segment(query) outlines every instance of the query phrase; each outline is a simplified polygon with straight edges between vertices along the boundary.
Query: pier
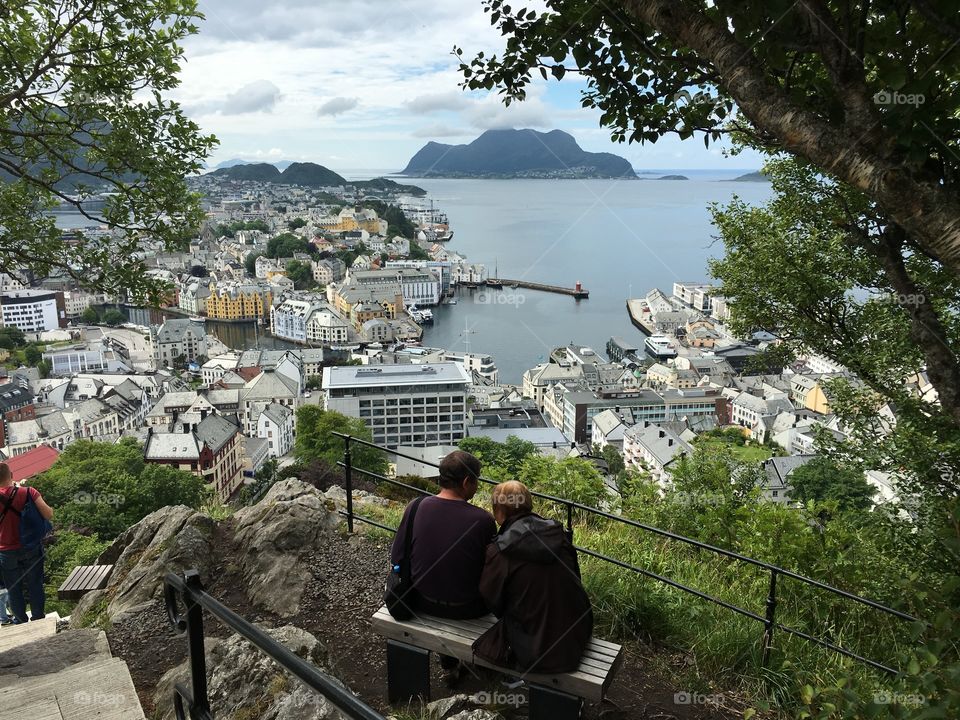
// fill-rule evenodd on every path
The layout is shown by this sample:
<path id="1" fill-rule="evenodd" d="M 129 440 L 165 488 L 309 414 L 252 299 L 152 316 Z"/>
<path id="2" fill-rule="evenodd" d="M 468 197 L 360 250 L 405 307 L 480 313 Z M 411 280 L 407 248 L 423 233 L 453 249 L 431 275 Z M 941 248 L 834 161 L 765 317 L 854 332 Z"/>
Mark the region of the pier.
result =
<path id="1" fill-rule="evenodd" d="M 628 313 L 632 324 L 643 333 L 646 335 L 651 335 L 655 334 L 656 329 L 648 302 L 644 299 L 628 299 L 626 302 Z"/>
<path id="2" fill-rule="evenodd" d="M 489 278 L 486 282 L 487 288 L 499 289 L 504 287 L 529 289 L 568 295 L 573 297 L 577 300 L 585 299 L 589 299 L 589 291 L 582 287 L 581 283 L 577 282 L 573 288 L 526 281 L 522 280 L 515 280 L 500 278 Z"/>

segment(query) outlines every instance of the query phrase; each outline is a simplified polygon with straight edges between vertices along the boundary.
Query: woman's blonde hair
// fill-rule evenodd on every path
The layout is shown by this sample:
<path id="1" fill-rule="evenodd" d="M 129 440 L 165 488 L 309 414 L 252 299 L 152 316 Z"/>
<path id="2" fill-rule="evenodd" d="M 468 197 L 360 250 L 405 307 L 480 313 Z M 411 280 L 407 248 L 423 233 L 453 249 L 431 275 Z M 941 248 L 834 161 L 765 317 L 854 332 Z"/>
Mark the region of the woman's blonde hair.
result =
<path id="1" fill-rule="evenodd" d="M 492 488 L 491 503 L 494 511 L 500 510 L 504 518 L 509 518 L 522 512 L 533 512 L 533 498 L 528 488 L 521 482 L 513 480 L 501 483 Z"/>

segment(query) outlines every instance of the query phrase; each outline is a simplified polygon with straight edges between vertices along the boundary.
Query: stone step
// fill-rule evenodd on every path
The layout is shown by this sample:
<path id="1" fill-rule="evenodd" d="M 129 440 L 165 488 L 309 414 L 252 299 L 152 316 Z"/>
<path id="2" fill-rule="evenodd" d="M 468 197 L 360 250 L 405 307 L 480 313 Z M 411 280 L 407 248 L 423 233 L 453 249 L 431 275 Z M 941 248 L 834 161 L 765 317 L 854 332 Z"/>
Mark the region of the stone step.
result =
<path id="1" fill-rule="evenodd" d="M 146 720 L 126 664 L 118 658 L 101 658 L 75 665 L 56 673 L 20 679 L 14 687 L 0 689 L 0 720 L 85 720 L 93 718 L 100 720 Z"/>
<path id="2" fill-rule="evenodd" d="M 0 652 L 13 648 L 56 633 L 56 626 L 59 616 L 55 613 L 51 613 L 40 620 L 27 623 L 0 627 Z"/>

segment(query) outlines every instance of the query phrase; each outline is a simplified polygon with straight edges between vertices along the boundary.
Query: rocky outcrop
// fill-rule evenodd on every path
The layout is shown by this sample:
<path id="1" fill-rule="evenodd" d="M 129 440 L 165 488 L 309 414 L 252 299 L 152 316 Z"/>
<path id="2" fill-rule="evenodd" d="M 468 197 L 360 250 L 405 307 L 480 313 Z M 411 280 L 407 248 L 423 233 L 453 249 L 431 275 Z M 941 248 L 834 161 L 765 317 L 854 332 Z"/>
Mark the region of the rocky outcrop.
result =
<path id="1" fill-rule="evenodd" d="M 270 658 L 239 636 L 234 636 L 209 646 L 207 650 L 208 695 L 212 707 L 218 708 L 218 716 L 264 720 L 339 720 L 344 717 L 329 701 L 286 673 Z M 323 646 L 312 634 L 292 626 L 265 630 L 268 635 L 322 670 L 326 664 L 326 654 Z M 154 696 L 156 710 L 154 716 L 163 720 L 173 720 L 175 714 L 173 709 L 174 685 L 180 682 L 189 687 L 189 667 L 183 664 L 165 674 L 158 684 Z"/>
<path id="2" fill-rule="evenodd" d="M 155 511 L 120 535 L 98 559 L 97 564 L 115 564 L 107 589 L 86 594 L 73 612 L 73 617 L 88 623 L 92 614 L 103 614 L 111 621 L 124 613 L 135 613 L 148 607 L 163 595 L 163 577 L 168 572 L 181 572 L 189 568 L 196 568 L 204 575 L 208 574 L 212 562 L 211 541 L 216 522 L 186 506 L 172 506 Z"/>
<path id="3" fill-rule="evenodd" d="M 311 572 L 302 566 L 307 556 L 323 539 L 336 530 L 339 518 L 322 495 L 313 487 L 295 480 L 275 484 L 260 502 L 237 513 L 234 519 L 234 541 L 239 553 L 239 563 L 242 580 L 248 599 L 255 604 L 282 617 L 292 617 L 297 611 Z"/>
<path id="4" fill-rule="evenodd" d="M 335 532 L 339 522 L 335 501 L 327 498 L 319 490 L 298 480 L 292 479 L 275 484 L 258 504 L 240 510 L 233 518 L 218 523 L 207 516 L 184 506 L 166 507 L 151 514 L 123 533 L 98 559 L 98 564 L 115 564 L 107 589 L 86 594 L 72 614 L 76 625 L 87 625 L 92 622 L 113 623 L 145 611 L 163 598 L 163 579 L 167 572 L 180 573 L 189 568 L 196 568 L 206 584 L 221 575 L 215 564 L 226 560 L 213 549 L 215 532 L 223 535 L 222 542 L 231 547 L 233 562 L 225 570 L 239 574 L 236 582 L 253 605 L 282 617 L 296 615 L 305 587 L 313 575 L 306 559 Z"/>

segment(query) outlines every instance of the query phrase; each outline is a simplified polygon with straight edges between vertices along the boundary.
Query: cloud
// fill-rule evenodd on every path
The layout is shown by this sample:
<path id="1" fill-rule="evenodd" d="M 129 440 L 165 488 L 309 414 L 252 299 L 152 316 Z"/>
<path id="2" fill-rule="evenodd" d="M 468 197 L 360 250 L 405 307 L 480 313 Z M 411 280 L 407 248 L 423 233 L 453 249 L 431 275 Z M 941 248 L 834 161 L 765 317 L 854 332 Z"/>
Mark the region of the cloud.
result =
<path id="1" fill-rule="evenodd" d="M 452 91 L 443 93 L 426 94 L 418 96 L 404 103 L 411 113 L 420 115 L 441 111 L 458 111 L 468 108 L 472 101 L 463 93 Z"/>
<path id="2" fill-rule="evenodd" d="M 552 128 L 555 124 L 555 120 L 551 116 L 552 111 L 538 98 L 529 98 L 524 101 L 505 106 L 496 95 L 491 95 L 483 100 L 475 103 L 463 113 L 464 119 L 474 128 L 481 130 L 523 127 L 524 128 Z"/>
<path id="3" fill-rule="evenodd" d="M 335 116 L 351 110 L 357 107 L 359 103 L 358 98 L 342 97 L 335 97 L 322 104 L 318 110 L 319 116 Z"/>
<path id="4" fill-rule="evenodd" d="M 410 134 L 414 137 L 423 138 L 452 137 L 464 137 L 474 134 L 464 129 L 442 124 L 436 124 L 434 125 L 424 126 L 415 130 Z"/>
<path id="5" fill-rule="evenodd" d="M 219 112 L 225 115 L 237 115 L 255 112 L 270 112 L 281 97 L 279 88 L 273 83 L 267 80 L 260 79 L 249 83 L 227 96 Z"/>

